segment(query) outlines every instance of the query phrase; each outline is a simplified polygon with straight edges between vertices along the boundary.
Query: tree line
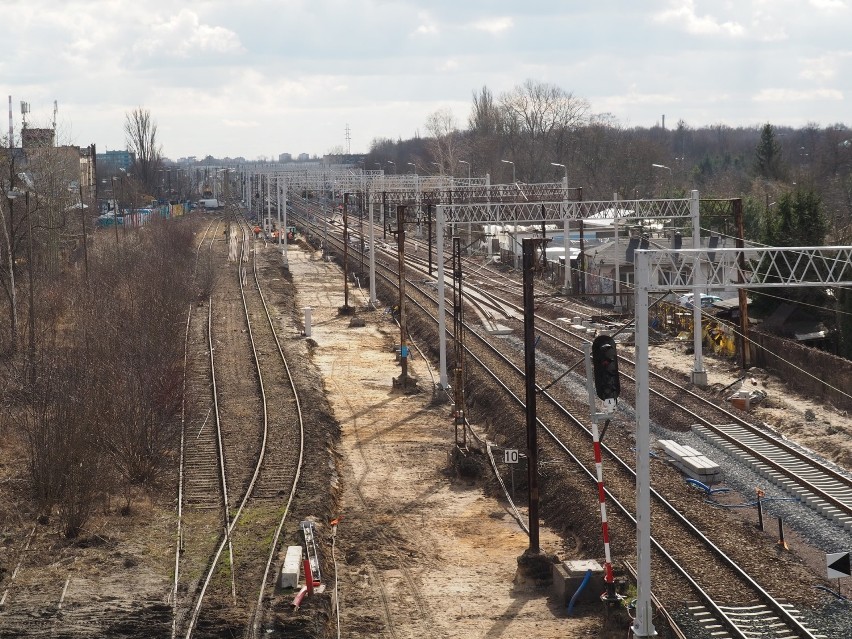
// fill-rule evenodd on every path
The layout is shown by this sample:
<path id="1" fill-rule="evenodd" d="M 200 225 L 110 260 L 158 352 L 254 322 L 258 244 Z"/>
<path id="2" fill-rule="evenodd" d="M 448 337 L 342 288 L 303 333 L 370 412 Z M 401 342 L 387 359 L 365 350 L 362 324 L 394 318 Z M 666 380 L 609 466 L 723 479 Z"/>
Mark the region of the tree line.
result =
<path id="1" fill-rule="evenodd" d="M 582 187 L 583 199 L 594 200 L 683 197 L 696 188 L 702 198 L 743 198 L 746 240 L 775 247 L 852 243 L 852 131 L 842 122 L 823 126 L 813 123 L 798 128 L 764 123 L 758 126 L 692 125 L 682 120 L 673 127 L 627 127 L 610 114 L 592 113 L 588 101 L 552 84 L 528 80 L 497 96 L 486 85 L 473 93 L 467 121 L 462 126 L 451 111 L 443 108 L 429 115 L 425 124 L 426 136 L 402 140 L 374 139 L 362 168 L 392 172 L 411 172 L 410 162 L 420 174 L 447 174 L 461 179 L 489 175 L 491 183 L 567 181 L 569 187 Z M 810 303 L 812 312 L 840 329 L 837 352 L 852 358 L 852 321 L 843 313 L 852 312 L 852 297 L 843 290 L 789 289 L 771 299 L 755 292 L 756 308 L 767 312 L 783 301 Z M 733 233 L 732 225 L 712 230 Z"/>
<path id="2" fill-rule="evenodd" d="M 426 137 L 416 136 L 406 140 L 374 139 L 364 163 L 364 169 L 411 172 L 410 162 L 422 173 L 442 173 L 466 179 L 469 167 L 474 178 L 489 175 L 492 183 L 527 182 L 559 182 L 567 176 L 569 186 L 583 188 L 584 199 L 609 199 L 615 194 L 626 200 L 682 195 L 695 188 L 704 197 L 747 197 L 763 208 L 790 190 L 812 190 L 818 195 L 833 237 L 838 239 L 852 237 L 852 130 L 842 123 L 794 128 L 765 123 L 754 127 L 730 127 L 722 124 L 693 126 L 682 120 L 673 127 L 626 127 L 610 114 L 593 114 L 587 101 L 559 87 L 531 79 L 498 96 L 485 86 L 473 93 L 467 121 L 463 127 L 449 109 L 437 110 L 426 119 Z"/>

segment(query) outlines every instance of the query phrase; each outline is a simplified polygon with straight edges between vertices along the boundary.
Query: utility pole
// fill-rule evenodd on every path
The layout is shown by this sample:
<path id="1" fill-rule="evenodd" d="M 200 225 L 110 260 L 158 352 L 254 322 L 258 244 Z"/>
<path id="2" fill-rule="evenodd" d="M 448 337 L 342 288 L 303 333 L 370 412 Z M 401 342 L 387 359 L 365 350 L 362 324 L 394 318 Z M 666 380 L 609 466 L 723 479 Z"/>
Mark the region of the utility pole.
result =
<path id="1" fill-rule="evenodd" d="M 430 278 L 433 270 L 433 260 L 432 237 L 432 209 L 433 205 L 431 203 L 427 205 L 427 232 L 428 254 L 428 271 Z"/>
<path id="2" fill-rule="evenodd" d="M 405 235 L 404 226 L 405 206 L 397 205 L 397 236 L 398 258 L 399 315 L 400 335 L 400 356 L 401 372 L 396 384 L 404 390 L 410 385 L 408 374 L 408 353 L 405 302 L 405 262 L 404 258 L 405 248 Z"/>
<path id="3" fill-rule="evenodd" d="M 461 445 L 466 449 L 466 411 L 464 395 L 464 335 L 463 312 L 462 266 L 461 253 L 461 238 L 453 237 L 453 296 L 454 300 L 453 307 L 454 346 L 455 364 L 453 385 L 455 409 L 455 444 L 459 447 L 459 426 L 462 430 L 462 438 Z"/>
<path id="4" fill-rule="evenodd" d="M 543 250 L 546 245 L 543 238 L 528 238 L 523 240 L 522 248 L 523 254 L 523 282 L 525 366 L 527 452 L 528 459 L 529 515 L 529 546 L 528 553 L 540 553 L 539 532 L 539 500 L 536 401 L 535 370 L 534 291 L 534 274 L 536 263 L 536 254 L 539 247 Z"/>
<path id="5" fill-rule="evenodd" d="M 364 190 L 358 192 L 359 220 L 360 253 L 360 268 L 359 273 L 360 281 L 363 282 L 364 276 L 364 261 L 365 245 L 363 225 L 364 217 Z"/>
<path id="6" fill-rule="evenodd" d="M 84 263 L 84 272 L 86 281 L 88 284 L 88 264 L 87 241 L 87 230 L 85 210 L 84 209 L 82 180 L 79 184 L 80 208 L 82 228 Z"/>
<path id="7" fill-rule="evenodd" d="M 347 313 L 349 309 L 348 298 L 349 294 L 348 287 L 348 244 L 349 240 L 348 229 L 348 205 L 349 193 L 344 193 L 343 200 L 343 260 L 344 282 L 344 304 L 343 311 Z"/>
<path id="8" fill-rule="evenodd" d="M 29 294 L 29 335 L 28 344 L 29 366 L 29 375 L 31 388 L 34 389 L 36 380 L 36 369 L 35 365 L 36 355 L 35 326 L 34 276 L 33 273 L 34 268 L 33 255 L 33 240 L 32 236 L 33 232 L 31 216 L 29 205 L 29 190 L 25 190 L 25 208 L 28 226 L 28 272 Z"/>
<path id="9" fill-rule="evenodd" d="M 387 195 L 386 191 L 382 191 L 382 213 L 381 215 L 383 231 L 383 240 L 386 240 L 387 236 L 387 219 L 386 221 L 387 213 Z"/>
<path id="10" fill-rule="evenodd" d="M 747 371 L 751 366 L 750 349 L 748 336 L 749 330 L 747 298 L 747 291 L 741 286 L 738 290 L 738 300 L 740 320 L 740 331 L 739 339 L 741 347 L 741 361 L 743 371 Z M 736 248 L 741 249 L 745 248 L 744 237 L 744 222 L 741 198 L 735 198 L 732 203 L 734 217 L 737 230 L 737 235 L 735 243 Z M 739 283 L 744 283 L 743 276 L 745 269 L 745 257 L 744 252 L 740 252 L 737 258 L 739 266 Z"/>

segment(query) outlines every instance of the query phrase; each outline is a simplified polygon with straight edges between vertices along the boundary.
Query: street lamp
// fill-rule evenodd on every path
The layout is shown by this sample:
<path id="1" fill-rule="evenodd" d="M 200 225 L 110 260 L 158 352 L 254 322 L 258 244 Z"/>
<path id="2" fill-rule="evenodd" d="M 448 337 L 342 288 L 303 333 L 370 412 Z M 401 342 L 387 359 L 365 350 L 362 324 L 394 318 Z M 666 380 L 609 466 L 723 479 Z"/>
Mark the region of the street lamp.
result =
<path id="1" fill-rule="evenodd" d="M 396 173 L 396 166 L 394 162 L 392 161 L 387 161 L 387 163 L 393 166 L 393 169 L 395 175 Z"/>
<path id="2" fill-rule="evenodd" d="M 437 166 L 439 170 L 439 174 L 443 175 L 443 171 L 442 169 L 443 167 L 441 163 L 437 162 L 431 162 L 432 165 Z"/>
<path id="3" fill-rule="evenodd" d="M 660 164 L 652 163 L 652 168 L 664 169 L 668 170 L 670 174 L 670 183 L 671 185 L 673 174 L 672 169 L 669 167 L 665 165 Z"/>
<path id="4" fill-rule="evenodd" d="M 414 173 L 416 177 L 417 174 L 417 167 L 416 163 L 410 162 L 408 162 L 407 165 L 415 167 L 414 168 Z"/>
<path id="5" fill-rule="evenodd" d="M 512 165 L 513 177 L 513 183 L 517 182 L 516 181 L 515 176 L 515 163 L 512 161 L 501 159 L 502 164 L 503 163 L 507 163 Z"/>
<path id="6" fill-rule="evenodd" d="M 566 165 L 559 163 L 551 162 L 551 165 L 563 168 L 565 171 L 565 186 L 567 189 L 568 185 L 568 173 Z"/>
<path id="7" fill-rule="evenodd" d="M 467 165 L 468 169 L 468 181 L 470 181 L 471 177 L 471 166 L 469 162 L 464 160 L 459 160 L 459 163 L 462 163 Z"/>
<path id="8" fill-rule="evenodd" d="M 15 277 L 14 260 L 14 256 L 10 239 L 10 233 L 8 229 L 5 217 L 0 208 L 0 223 L 2 223 L 4 234 L 4 241 L 8 258 L 8 263 L 10 286 L 11 320 L 11 350 L 16 351 L 18 343 L 18 321 Z M 10 190 L 5 193 L 9 208 L 9 227 L 12 227 L 12 221 L 14 218 L 14 200 L 21 194 L 18 190 L 14 188 L 12 183 L 9 184 Z M 32 266 L 31 260 L 28 266 Z"/>
<path id="9" fill-rule="evenodd" d="M 34 268 L 33 253 L 33 234 L 32 219 L 29 204 L 29 195 L 32 182 L 27 174 L 18 174 L 27 183 L 24 192 L 25 208 L 28 230 L 27 268 L 28 272 L 29 296 L 28 321 L 29 325 L 28 346 L 29 372 L 30 384 L 34 386 L 36 380 L 35 357 L 35 316 L 34 293 L 34 281 L 33 272 Z M 14 188 L 6 194 L 11 206 L 12 201 L 21 195 L 20 191 Z M 10 249 L 10 260 L 12 255 Z"/>
<path id="10" fill-rule="evenodd" d="M 113 203 L 114 207 L 113 216 L 113 221 L 115 228 L 116 241 L 117 245 L 119 241 L 118 226 L 118 216 L 120 207 L 119 200 L 116 193 L 115 181 L 117 176 L 111 176 L 112 189 Z"/>

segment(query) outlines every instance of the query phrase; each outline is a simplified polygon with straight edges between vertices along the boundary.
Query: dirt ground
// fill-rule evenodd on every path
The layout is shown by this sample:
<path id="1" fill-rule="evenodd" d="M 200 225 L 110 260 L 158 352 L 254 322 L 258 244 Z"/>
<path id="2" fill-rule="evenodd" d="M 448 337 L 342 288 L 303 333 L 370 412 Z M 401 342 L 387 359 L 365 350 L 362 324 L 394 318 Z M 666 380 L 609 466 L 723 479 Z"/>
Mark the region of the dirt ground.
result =
<path id="1" fill-rule="evenodd" d="M 597 610 L 577 610 L 570 619 L 548 590 L 517 581 L 517 560 L 527 547 L 528 538 L 497 500 L 487 496 L 477 484 L 457 477 L 448 469 L 448 457 L 453 445 L 453 427 L 448 405 L 432 402 L 432 381 L 425 361 L 415 353 L 409 371 L 419 379 L 420 392 L 408 395 L 393 389 L 392 379 L 401 373 L 392 346 L 399 341 L 396 326 L 384 309 L 368 310 L 366 292 L 352 291 L 349 304 L 364 327 L 350 327 L 351 316 L 338 313 L 343 304 L 342 277 L 337 266 L 320 261 L 317 254 L 291 250 L 290 267 L 298 294 L 298 305 L 312 307 L 313 360 L 323 374 L 330 402 L 342 429 L 342 491 L 336 550 L 342 637 L 561 637 L 606 636 Z M 552 531 L 541 529 L 542 550 L 565 556 L 561 541 Z"/>

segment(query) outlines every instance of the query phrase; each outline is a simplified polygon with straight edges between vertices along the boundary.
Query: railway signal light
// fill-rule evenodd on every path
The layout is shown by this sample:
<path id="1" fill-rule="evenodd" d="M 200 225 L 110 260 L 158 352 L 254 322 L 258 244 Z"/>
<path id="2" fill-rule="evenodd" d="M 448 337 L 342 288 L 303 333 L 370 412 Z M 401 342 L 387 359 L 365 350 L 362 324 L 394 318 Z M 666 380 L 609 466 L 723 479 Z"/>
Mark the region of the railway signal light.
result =
<path id="1" fill-rule="evenodd" d="M 620 393 L 620 382 L 617 361 L 616 343 L 611 336 L 601 335 L 593 340 L 591 353 L 596 394 L 602 400 L 612 400 L 613 406 Z"/>

